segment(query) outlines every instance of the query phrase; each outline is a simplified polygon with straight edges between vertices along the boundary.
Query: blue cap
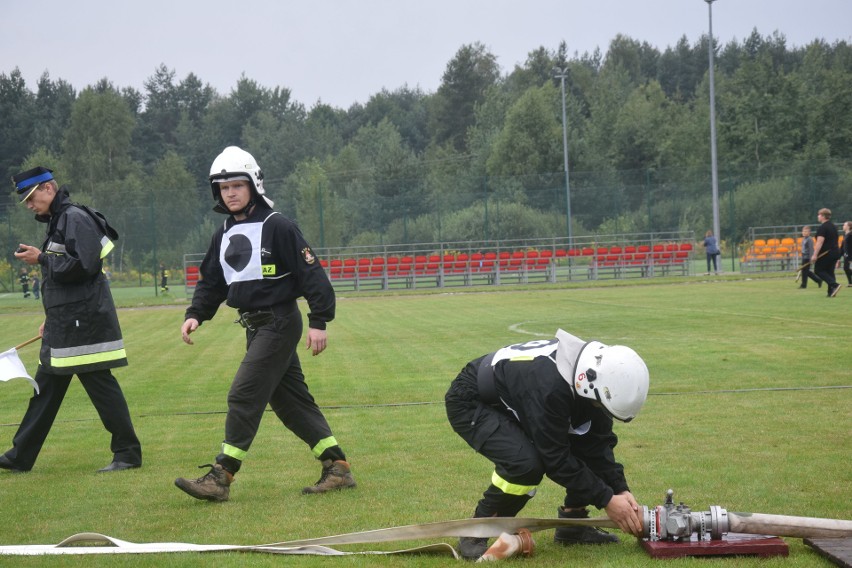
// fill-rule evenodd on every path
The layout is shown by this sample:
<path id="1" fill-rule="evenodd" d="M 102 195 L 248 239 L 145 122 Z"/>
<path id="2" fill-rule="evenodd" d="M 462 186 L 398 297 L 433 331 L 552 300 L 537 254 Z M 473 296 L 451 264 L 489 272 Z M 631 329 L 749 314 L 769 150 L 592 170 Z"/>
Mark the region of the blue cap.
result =
<path id="1" fill-rule="evenodd" d="M 20 203 L 26 201 L 38 184 L 54 179 L 52 175 L 52 170 L 41 166 L 22 172 L 12 177 L 12 181 L 15 185 L 15 190 L 19 197 Z"/>

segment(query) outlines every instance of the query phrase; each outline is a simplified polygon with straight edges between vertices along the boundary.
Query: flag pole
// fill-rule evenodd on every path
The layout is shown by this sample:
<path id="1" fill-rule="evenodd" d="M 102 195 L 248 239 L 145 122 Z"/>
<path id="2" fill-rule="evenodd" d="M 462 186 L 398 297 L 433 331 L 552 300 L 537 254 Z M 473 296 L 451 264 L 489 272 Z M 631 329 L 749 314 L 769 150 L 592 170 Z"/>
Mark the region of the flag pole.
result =
<path id="1" fill-rule="evenodd" d="M 43 336 L 39 335 L 37 336 L 32 338 L 14 347 L 15 350 L 21 349 L 21 348 L 26 346 L 42 338 L 42 337 Z"/>

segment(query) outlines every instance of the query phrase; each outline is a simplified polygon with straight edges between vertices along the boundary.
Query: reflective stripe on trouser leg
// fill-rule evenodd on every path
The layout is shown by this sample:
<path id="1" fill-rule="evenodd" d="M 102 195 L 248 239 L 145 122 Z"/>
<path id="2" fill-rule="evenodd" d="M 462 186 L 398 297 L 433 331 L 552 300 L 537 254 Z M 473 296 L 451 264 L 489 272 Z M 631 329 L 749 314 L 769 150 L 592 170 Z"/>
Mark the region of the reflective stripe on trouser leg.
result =
<path id="1" fill-rule="evenodd" d="M 511 483 L 500 476 L 495 470 L 492 475 L 491 483 L 505 493 L 510 495 L 521 496 L 525 495 L 531 498 L 536 494 L 537 485 L 522 485 Z"/>
<path id="2" fill-rule="evenodd" d="M 222 454 L 237 460 L 242 461 L 246 458 L 247 452 L 236 447 L 226 443 L 222 443 Z"/>
<path id="3" fill-rule="evenodd" d="M 498 516 L 505 517 L 515 517 L 536 493 L 536 486 L 528 485 L 522 485 L 509 482 L 495 472 L 492 476 L 492 482 L 484 493 L 476 508 L 475 517 L 483 517 Z"/>
<path id="4" fill-rule="evenodd" d="M 321 455 L 328 449 L 332 447 L 339 445 L 334 436 L 330 436 L 319 441 L 311 450 L 315 458 L 320 459 Z"/>

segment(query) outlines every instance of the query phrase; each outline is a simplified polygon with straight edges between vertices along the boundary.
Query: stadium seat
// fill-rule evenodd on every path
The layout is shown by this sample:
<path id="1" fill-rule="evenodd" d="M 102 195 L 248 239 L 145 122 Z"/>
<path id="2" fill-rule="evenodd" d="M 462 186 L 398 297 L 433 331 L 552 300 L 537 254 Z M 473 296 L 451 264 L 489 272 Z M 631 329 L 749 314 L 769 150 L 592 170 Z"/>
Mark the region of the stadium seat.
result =
<path id="1" fill-rule="evenodd" d="M 441 265 L 441 255 L 430 255 L 426 264 L 425 271 L 426 274 L 436 274 L 439 272 Z"/>
<path id="2" fill-rule="evenodd" d="M 188 287 L 196 287 L 197 283 L 200 278 L 199 266 L 191 265 L 186 268 L 185 279 L 185 285 Z"/>
<path id="3" fill-rule="evenodd" d="M 426 273 L 427 260 L 425 256 L 415 256 L 415 263 L 413 267 L 415 275 L 422 275 Z"/>
<path id="4" fill-rule="evenodd" d="M 380 276 L 384 274 L 385 268 L 385 259 L 382 257 L 374 257 L 371 262 L 371 268 L 370 272 L 372 276 Z"/>
<path id="5" fill-rule="evenodd" d="M 536 265 L 540 255 L 538 251 L 534 250 L 530 250 L 526 252 L 526 256 L 525 263 L 528 269 L 533 269 Z"/>

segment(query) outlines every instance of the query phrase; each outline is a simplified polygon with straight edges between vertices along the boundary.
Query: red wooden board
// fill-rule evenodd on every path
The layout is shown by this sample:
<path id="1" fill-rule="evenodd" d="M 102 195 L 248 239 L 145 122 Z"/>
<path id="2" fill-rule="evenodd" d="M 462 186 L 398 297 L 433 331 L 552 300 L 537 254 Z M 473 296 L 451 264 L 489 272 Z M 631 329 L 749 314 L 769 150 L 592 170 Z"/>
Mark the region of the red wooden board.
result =
<path id="1" fill-rule="evenodd" d="M 778 537 L 760 536 L 731 533 L 723 536 L 722 540 L 698 540 L 697 535 L 693 535 L 690 541 L 675 542 L 671 541 L 641 541 L 642 546 L 652 558 L 678 558 L 690 556 L 756 555 L 761 557 L 782 556 L 787 556 L 789 551 L 787 543 Z"/>

